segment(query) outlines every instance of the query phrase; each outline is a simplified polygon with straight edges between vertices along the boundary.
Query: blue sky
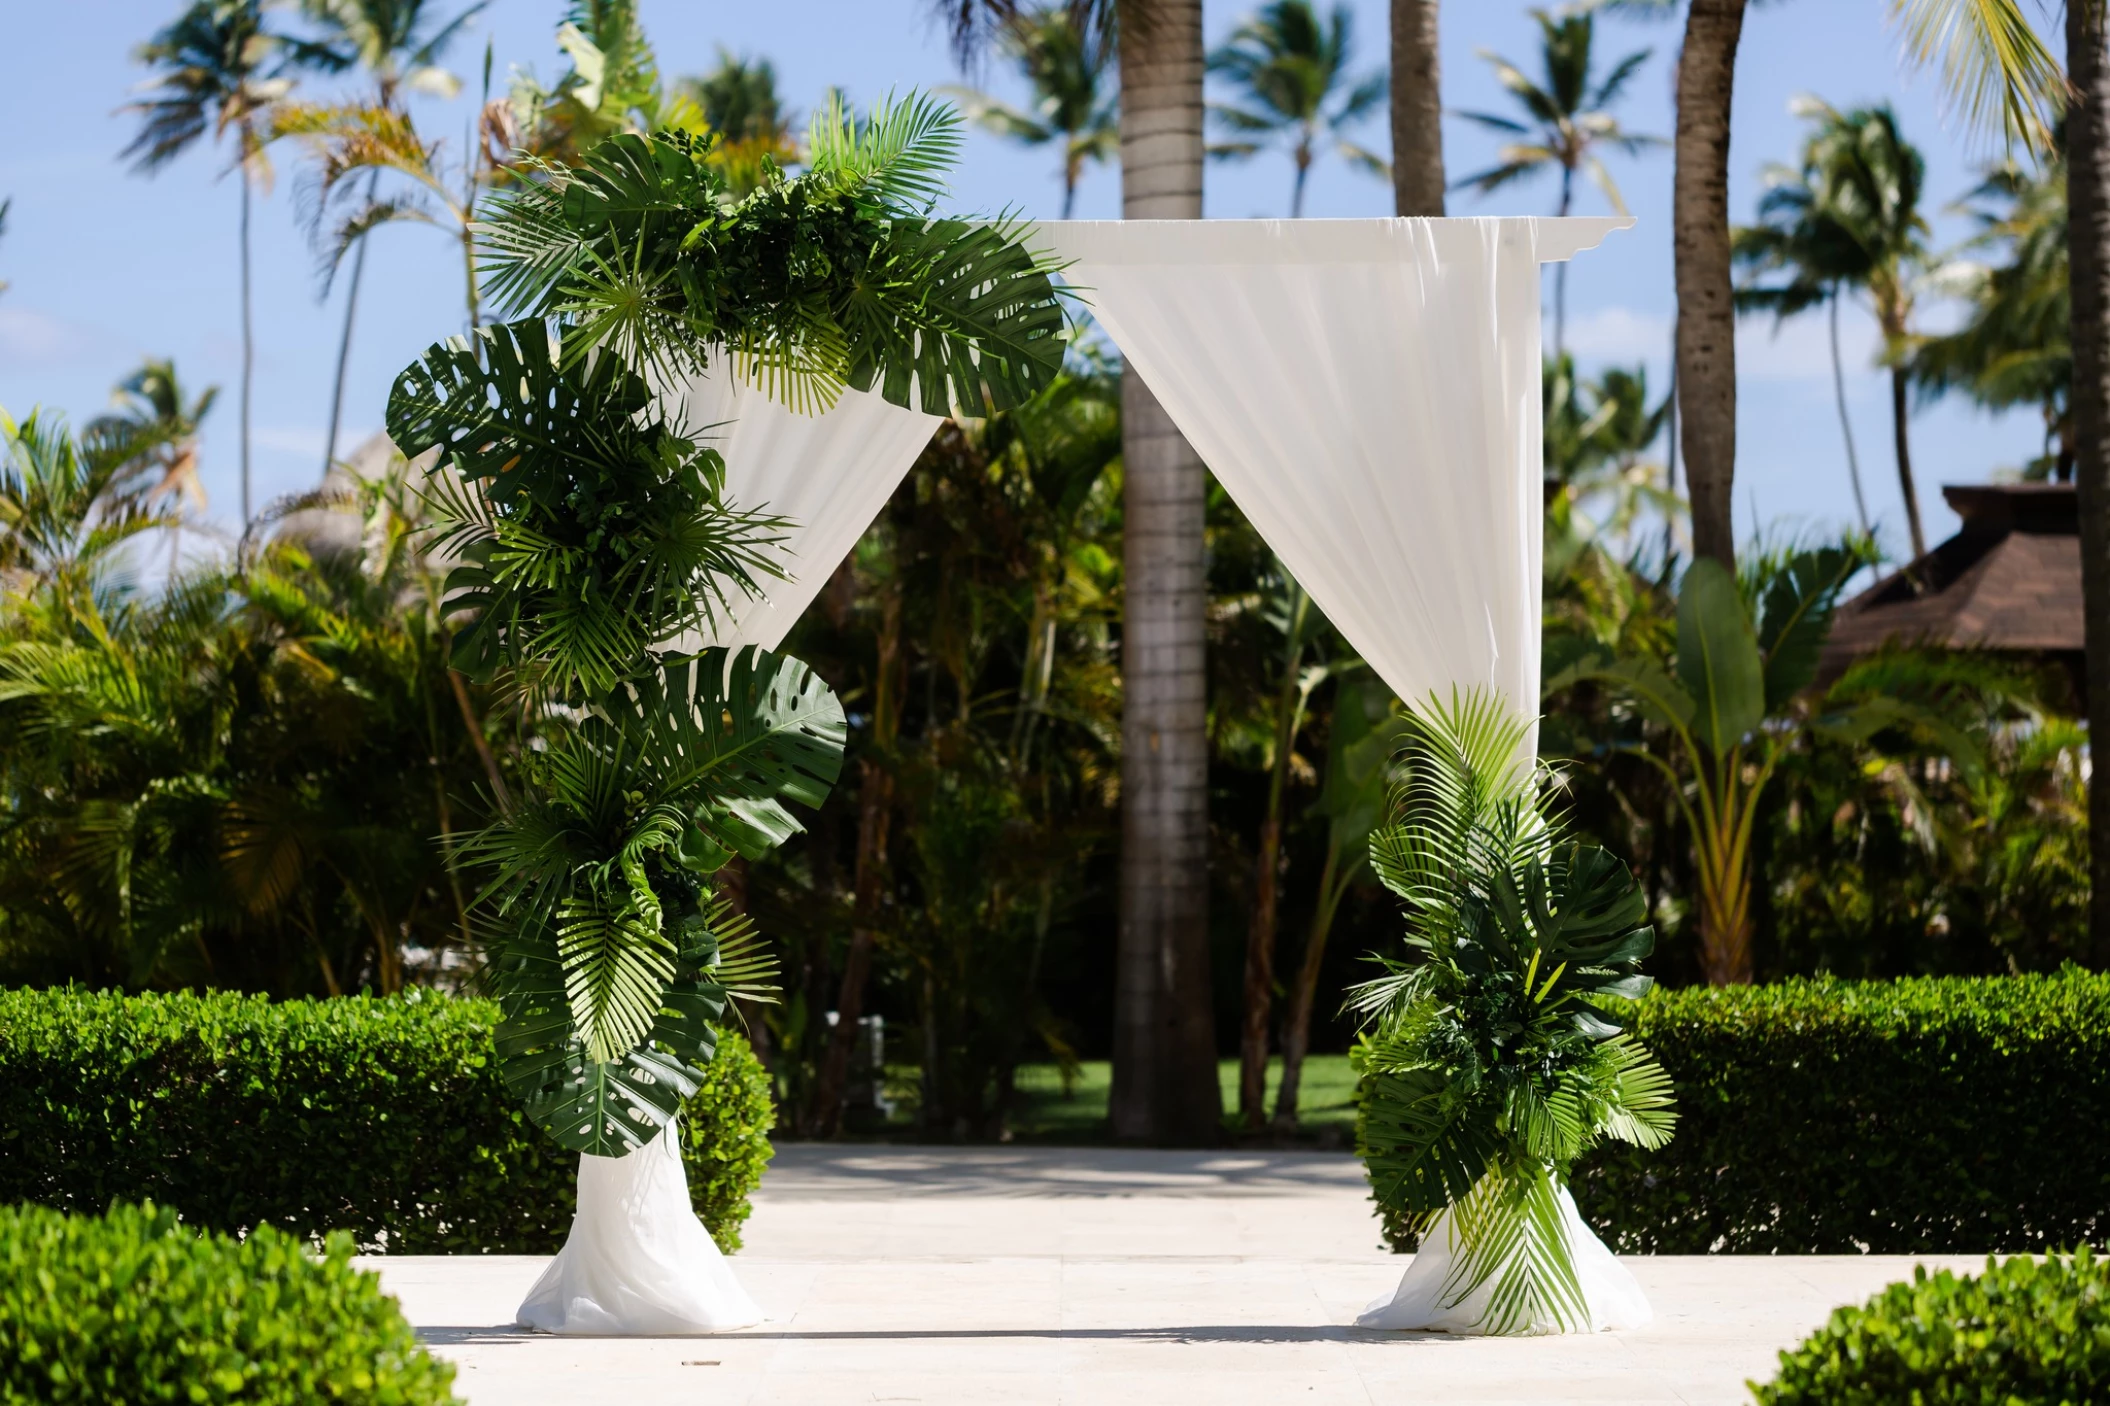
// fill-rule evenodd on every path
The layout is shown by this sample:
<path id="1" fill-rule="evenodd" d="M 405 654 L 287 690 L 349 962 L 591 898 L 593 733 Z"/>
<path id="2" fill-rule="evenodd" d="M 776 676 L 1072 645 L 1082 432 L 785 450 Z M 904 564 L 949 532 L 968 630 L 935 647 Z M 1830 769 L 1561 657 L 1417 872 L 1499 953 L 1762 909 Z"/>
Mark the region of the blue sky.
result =
<path id="1" fill-rule="evenodd" d="M 118 162 L 135 120 L 117 111 L 141 76 L 130 50 L 179 9 L 176 0 L 77 0 L 10 7 L 11 76 L 0 89 L 0 198 L 14 198 L 0 262 L 0 404 L 18 416 L 39 403 L 82 419 L 102 409 L 112 385 L 148 355 L 172 355 L 189 381 L 224 387 L 204 440 L 205 477 L 216 519 L 236 518 L 237 192 L 219 153 L 201 150 L 147 180 Z M 1944 122 L 1933 80 L 1902 71 L 1882 0 L 1786 0 L 1750 12 L 1737 72 L 1731 209 L 1750 218 L 1762 163 L 1793 158 L 1801 126 L 1786 110 L 1793 95 L 1809 91 L 1840 105 L 1889 99 L 1927 156 L 1938 243 L 1962 239 L 1966 223 L 1940 211 L 1969 188 L 1987 151 Z M 668 75 L 706 70 L 719 47 L 773 59 L 786 97 L 803 109 L 833 83 L 865 101 L 891 90 L 962 81 L 921 0 L 643 0 L 642 17 Z M 343 289 L 323 301 L 315 256 L 297 216 L 297 154 L 281 153 L 278 187 L 256 212 L 256 476 L 259 501 L 312 486 L 318 478 Z M 1781 329 L 1756 321 L 1742 331 L 1737 513 L 1740 531 L 1829 529 L 1853 517 L 1820 319 Z M 1672 292 L 1669 221 L 1671 160 L 1668 151 L 1611 163 L 1639 225 L 1577 261 L 1570 278 L 1569 339 L 1585 366 L 1647 361 L 1652 386 L 1663 386 Z M 460 328 L 462 292 L 458 251 L 439 230 L 404 225 L 376 236 L 359 316 L 341 452 L 379 425 L 390 379 L 428 343 Z M 2033 413 L 1991 418 L 1958 401 L 1916 414 L 1911 430 L 1930 539 L 1955 526 L 1936 485 L 1981 480 L 2038 452 L 2042 428 Z M 497 0 L 449 58 L 473 91 L 453 103 L 419 98 L 418 119 L 429 133 L 462 132 L 487 39 L 500 77 L 514 65 L 554 78 L 564 68 L 552 39 L 564 6 L 556 0 Z M 1505 100 L 1478 51 L 1492 50 L 1533 67 L 1535 28 L 1524 6 L 1505 0 L 1449 0 L 1443 12 L 1445 102 L 1452 108 L 1500 108 Z M 1872 508 L 1893 551 L 1904 545 L 1884 374 L 1872 368 L 1875 327 L 1859 309 L 1845 323 L 1851 411 Z M 957 209 L 1055 215 L 1060 192 L 1051 157 L 976 133 L 953 185 Z M 1669 135 L 1675 24 L 1606 17 L 1599 24 L 1604 63 L 1639 47 L 1653 50 L 1619 111 L 1631 130 Z M 1210 168 L 1206 207 L 1213 218 L 1286 214 L 1291 170 L 1284 155 Z M 1388 215 L 1389 190 L 1334 160 L 1317 170 L 1306 208 L 1314 216 Z M 1485 198 L 1454 192 L 1455 214 L 1550 213 L 1556 194 L 1550 179 Z M 1476 128 L 1448 122 L 1445 153 L 1453 177 L 1489 164 L 1495 143 Z M 1364 65 L 1385 53 L 1385 0 L 1352 0 Z M 1089 177 L 1078 202 L 1082 218 L 1118 214 L 1117 174 L 1102 169 Z M 1210 0 L 1205 13 L 1213 42 L 1252 8 L 1248 0 Z M 1012 94 L 1010 75 L 993 65 L 976 82 Z M 1382 151 L 1382 117 L 1361 136 Z M 1576 212 L 1605 209 L 1591 190 Z"/>

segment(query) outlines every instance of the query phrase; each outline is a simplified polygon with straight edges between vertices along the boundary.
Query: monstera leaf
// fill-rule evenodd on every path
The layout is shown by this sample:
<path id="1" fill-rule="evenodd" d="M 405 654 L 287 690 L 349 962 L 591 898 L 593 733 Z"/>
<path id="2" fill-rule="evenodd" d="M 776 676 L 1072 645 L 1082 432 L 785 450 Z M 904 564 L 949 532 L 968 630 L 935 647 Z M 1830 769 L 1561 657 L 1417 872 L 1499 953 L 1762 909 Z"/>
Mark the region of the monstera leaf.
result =
<path id="1" fill-rule="evenodd" d="M 840 702 L 818 675 L 801 661 L 753 646 L 734 651 L 713 647 L 691 658 L 674 658 L 630 685 L 627 700 L 610 703 L 609 722 L 633 738 L 639 769 L 650 774 L 655 792 L 671 799 L 703 786 L 728 811 L 738 802 L 789 802 L 816 807 L 824 801 L 840 772 L 848 728 Z M 779 809 L 749 805 L 736 810 L 735 833 L 765 832 L 790 817 Z"/>
<path id="2" fill-rule="evenodd" d="M 491 499 L 505 506 L 521 491 L 553 492 L 585 466 L 623 460 L 637 444 L 666 432 L 662 424 L 637 429 L 632 420 L 652 402 L 645 380 L 616 356 L 594 357 L 565 367 L 548 325 L 539 318 L 478 329 L 474 342 L 458 336 L 433 345 L 397 378 L 388 402 L 386 425 L 399 451 L 413 459 L 433 448 L 467 480 L 488 480 Z"/>

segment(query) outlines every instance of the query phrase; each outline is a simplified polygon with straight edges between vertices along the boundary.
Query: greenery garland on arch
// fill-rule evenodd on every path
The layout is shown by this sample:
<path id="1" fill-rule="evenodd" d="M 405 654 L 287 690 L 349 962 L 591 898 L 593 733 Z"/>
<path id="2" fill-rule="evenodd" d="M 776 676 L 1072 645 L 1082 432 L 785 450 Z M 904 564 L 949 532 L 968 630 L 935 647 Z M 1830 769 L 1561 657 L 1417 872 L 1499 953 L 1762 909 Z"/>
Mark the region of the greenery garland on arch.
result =
<path id="1" fill-rule="evenodd" d="M 706 159 L 712 143 L 679 133 L 613 136 L 572 168 L 531 162 L 479 231 L 488 291 L 516 320 L 433 346 L 394 383 L 387 429 L 406 456 L 427 455 L 436 550 L 454 558 L 446 606 L 460 617 L 451 662 L 468 676 L 505 681 L 528 706 L 573 723 L 548 748 L 525 757 L 523 789 L 465 849 L 493 875 L 478 900 L 503 1013 L 496 1040 L 506 1082 L 536 1123 L 569 1149 L 618 1157 L 651 1141 L 697 1086 L 731 994 L 766 995 L 775 972 L 755 932 L 718 891 L 718 874 L 734 855 L 757 857 L 801 828 L 787 805 L 818 806 L 838 776 L 847 732 L 840 702 L 804 663 L 759 648 L 680 655 L 673 642 L 692 630 L 705 638 L 772 575 L 786 522 L 727 501 L 722 456 L 662 410 L 654 389 L 717 358 L 777 400 L 813 413 L 853 386 L 928 411 L 1014 407 L 1051 382 L 1063 361 L 1065 323 L 1049 264 L 1025 249 L 1011 223 L 939 219 L 931 211 L 959 145 L 959 119 L 945 106 L 914 95 L 855 121 L 837 100 L 816 114 L 803 173 L 768 170 L 760 188 L 737 202 Z"/>
<path id="2" fill-rule="evenodd" d="M 1652 985 L 1638 969 L 1656 941 L 1643 897 L 1625 864 L 1604 849 L 1576 841 L 1549 800 L 1550 778 L 1541 765 L 1523 759 L 1530 731 L 1500 697 L 1483 689 L 1410 712 L 1391 822 L 1372 833 L 1372 868 L 1406 907 L 1411 961 L 1379 957 L 1385 975 L 1352 989 L 1350 1003 L 1366 1026 L 1354 1056 L 1364 1081 L 1359 1141 L 1378 1203 L 1425 1238 L 1450 1211 L 1459 1249 L 1441 1297 L 1452 1307 L 1490 1285 L 1483 1331 L 1505 1335 L 1545 1324 L 1586 1332 L 1590 1318 L 1558 1202 L 1574 1159 L 1607 1137 L 1651 1149 L 1669 1141 L 1676 1119 L 1670 1079 L 1652 1055 L 1625 1031 L 1622 1007 Z"/>

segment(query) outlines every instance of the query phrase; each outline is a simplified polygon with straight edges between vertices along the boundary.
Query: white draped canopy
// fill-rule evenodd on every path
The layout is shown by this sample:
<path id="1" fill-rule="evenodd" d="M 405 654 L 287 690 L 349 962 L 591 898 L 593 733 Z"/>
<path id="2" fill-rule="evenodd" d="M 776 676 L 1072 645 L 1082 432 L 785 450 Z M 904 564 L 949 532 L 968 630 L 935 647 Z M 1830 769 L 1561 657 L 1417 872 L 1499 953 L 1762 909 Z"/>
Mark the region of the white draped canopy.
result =
<path id="1" fill-rule="evenodd" d="M 1056 258 L 1098 322 L 1292 574 L 1383 680 L 1409 702 L 1459 687 L 1493 686 L 1521 712 L 1535 711 L 1539 687 L 1542 484 L 1539 266 L 1593 247 L 1626 219 L 1517 219 L 1045 223 L 1029 238 Z M 664 391 L 661 405 L 723 452 L 732 501 L 787 518 L 787 579 L 737 609 L 710 644 L 777 646 L 881 509 L 941 422 L 853 391 L 820 416 L 800 415 L 737 383 L 719 358 L 708 374 Z M 555 1332 L 701 1333 L 752 1323 L 758 1315 L 692 1214 L 680 1165 L 668 1136 L 626 1159 L 581 1158 L 578 1216 L 565 1248 L 522 1307 L 520 1321 Z M 1425 1320 L 1411 1276 L 1391 1303 Z M 1631 1317 L 1615 1304 L 1605 1322 Z"/>
<path id="2" fill-rule="evenodd" d="M 1045 222 L 1028 239 L 1065 265 L 1064 277 L 1249 519 L 1343 635 L 1404 700 L 1459 686 L 1492 686 L 1525 711 L 1538 696 L 1542 469 L 1538 266 L 1591 248 L 1630 219 L 1499 218 L 1258 221 Z M 717 643 L 777 645 L 887 500 L 939 422 L 856 391 L 819 416 L 800 415 L 737 383 L 721 362 L 664 399 L 693 428 L 707 427 L 727 461 L 729 497 L 788 518 L 789 580 L 741 610 Z"/>

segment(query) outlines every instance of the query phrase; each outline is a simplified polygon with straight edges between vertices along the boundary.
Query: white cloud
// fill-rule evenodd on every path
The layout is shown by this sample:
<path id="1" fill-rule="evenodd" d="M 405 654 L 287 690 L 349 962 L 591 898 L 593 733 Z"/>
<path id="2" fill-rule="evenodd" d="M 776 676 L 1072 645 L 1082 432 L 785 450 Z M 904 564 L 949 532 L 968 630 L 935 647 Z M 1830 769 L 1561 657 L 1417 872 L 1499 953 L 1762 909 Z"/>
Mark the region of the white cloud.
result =
<path id="1" fill-rule="evenodd" d="M 252 429 L 251 438 L 256 448 L 321 458 L 326 430 L 321 427 L 303 426 L 258 426 Z M 340 445 L 353 441 L 340 428 Z"/>
<path id="2" fill-rule="evenodd" d="M 1781 323 L 1777 330 L 1771 317 L 1744 318 L 1738 327 L 1736 343 L 1738 377 L 1765 380 L 1829 379 L 1831 372 L 1829 336 L 1826 314 L 1816 310 Z M 1877 330 L 1868 318 L 1850 315 L 1842 318 L 1840 348 L 1843 367 L 1849 380 L 1871 368 L 1880 343 Z"/>
<path id="3" fill-rule="evenodd" d="M 93 330 L 32 309 L 0 307 L 0 366 L 16 369 L 47 369 L 55 364 L 74 361 L 93 353 L 104 340 Z"/>
<path id="4" fill-rule="evenodd" d="M 1570 319 L 1566 332 L 1567 349 L 1579 358 L 1629 362 L 1642 359 L 1655 360 L 1668 358 L 1670 341 L 1669 318 L 1618 305 L 1600 308 Z M 1551 339 L 1550 319 L 1544 333 Z"/>

